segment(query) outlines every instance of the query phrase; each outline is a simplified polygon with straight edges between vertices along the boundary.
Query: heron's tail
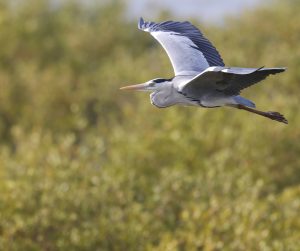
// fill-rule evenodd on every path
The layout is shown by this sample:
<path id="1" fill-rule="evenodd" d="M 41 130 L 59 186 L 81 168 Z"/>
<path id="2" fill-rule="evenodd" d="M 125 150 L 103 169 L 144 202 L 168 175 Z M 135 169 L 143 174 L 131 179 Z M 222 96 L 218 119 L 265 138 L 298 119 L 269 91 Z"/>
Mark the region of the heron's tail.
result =
<path id="1" fill-rule="evenodd" d="M 247 99 L 240 96 L 235 96 L 234 99 L 234 101 L 238 104 L 253 108 L 255 108 L 256 107 L 254 103 L 251 101 Z"/>

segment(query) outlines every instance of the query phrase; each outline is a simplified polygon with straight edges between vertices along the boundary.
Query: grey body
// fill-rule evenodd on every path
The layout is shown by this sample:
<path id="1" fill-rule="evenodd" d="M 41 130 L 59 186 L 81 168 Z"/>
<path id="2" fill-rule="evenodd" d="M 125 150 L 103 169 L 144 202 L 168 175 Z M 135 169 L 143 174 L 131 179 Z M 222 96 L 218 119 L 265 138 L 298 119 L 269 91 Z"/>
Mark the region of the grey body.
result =
<path id="1" fill-rule="evenodd" d="M 160 23 L 146 22 L 141 18 L 138 25 L 139 29 L 149 33 L 163 46 L 169 57 L 173 67 L 175 76 L 171 79 L 154 79 L 139 85 L 128 86 L 120 89 L 151 91 L 150 98 L 152 104 L 160 108 L 164 108 L 174 105 L 188 105 L 206 107 L 213 108 L 211 107 L 229 106 L 246 110 L 287 124 L 287 120 L 280 114 L 276 112 L 262 112 L 254 109 L 255 105 L 253 102 L 240 96 L 240 92 L 244 89 L 265 79 L 267 76 L 285 71 L 285 67 L 269 68 L 252 68 L 226 67 L 219 53 L 209 40 L 207 40 L 199 30 L 189 22 L 180 22 L 168 21 Z"/>
<path id="2" fill-rule="evenodd" d="M 197 75 L 181 75 L 175 76 L 172 80 L 165 83 L 164 88 L 156 90 L 155 92 L 150 95 L 151 102 L 159 108 L 166 107 L 177 104 L 180 105 L 193 105 L 212 108 L 213 107 L 241 105 L 245 105 L 251 107 L 255 107 L 254 103 L 240 96 L 239 95 L 240 91 L 248 86 L 258 82 L 262 80 L 271 74 L 275 74 L 284 71 L 284 68 L 248 68 L 226 67 L 210 67 Z"/>
<path id="3" fill-rule="evenodd" d="M 231 96 L 225 94 L 213 88 L 212 80 L 206 76 L 201 77 L 194 79 L 197 76 L 189 75 L 191 76 L 175 76 L 171 83 L 167 84 L 165 89 L 156 91 L 151 94 L 150 97 L 152 104 L 157 106 L 161 108 L 166 107 L 173 105 L 185 105 L 207 107 L 218 107 L 227 104 L 231 103 L 235 103 Z M 193 80 L 193 84 L 188 84 L 192 82 Z"/>
<path id="4" fill-rule="evenodd" d="M 174 76 L 171 82 L 165 82 L 163 89 L 159 89 L 154 92 L 150 93 L 150 100 L 152 104 L 160 108 L 165 108 L 174 105 L 194 106 L 209 107 L 214 107 L 220 106 L 222 105 L 218 102 L 232 100 L 230 96 L 226 95 L 221 92 L 216 91 L 211 88 L 211 80 L 205 77 L 194 80 L 196 84 L 188 86 L 186 83 L 189 83 L 197 76 L 191 75 Z"/>

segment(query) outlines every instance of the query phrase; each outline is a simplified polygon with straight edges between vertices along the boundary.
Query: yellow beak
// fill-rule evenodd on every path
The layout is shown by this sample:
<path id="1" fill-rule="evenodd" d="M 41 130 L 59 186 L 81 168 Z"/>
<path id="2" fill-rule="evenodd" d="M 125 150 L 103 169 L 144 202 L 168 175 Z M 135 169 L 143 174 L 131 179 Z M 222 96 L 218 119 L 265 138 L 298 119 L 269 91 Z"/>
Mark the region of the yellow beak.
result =
<path id="1" fill-rule="evenodd" d="M 144 84 L 129 85 L 130 86 L 121 87 L 120 90 L 134 90 L 139 91 L 148 90 L 146 89 L 150 86 L 149 85 L 148 83 L 142 83 Z"/>

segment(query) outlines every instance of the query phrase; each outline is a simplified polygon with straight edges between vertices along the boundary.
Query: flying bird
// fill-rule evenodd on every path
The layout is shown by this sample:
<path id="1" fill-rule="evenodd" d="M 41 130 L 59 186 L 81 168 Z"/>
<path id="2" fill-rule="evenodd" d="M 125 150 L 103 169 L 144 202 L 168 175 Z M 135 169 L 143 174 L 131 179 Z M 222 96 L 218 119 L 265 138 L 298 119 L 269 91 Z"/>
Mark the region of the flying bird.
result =
<path id="1" fill-rule="evenodd" d="M 145 22 L 141 17 L 138 24 L 139 29 L 149 33 L 162 45 L 169 57 L 174 70 L 175 75 L 172 79 L 156 78 L 141 84 L 127 86 L 120 89 L 125 90 L 151 91 L 150 100 L 152 104 L 160 108 L 164 108 L 174 105 L 181 105 L 198 106 L 206 108 L 211 108 L 227 106 L 240 109 L 260 115 L 279 122 L 288 123 L 287 119 L 280 113 L 270 111 L 266 112 L 255 109 L 255 104 L 251 101 L 239 95 L 242 90 L 265 79 L 269 75 L 283 72 L 286 68 L 282 67 L 272 68 L 264 68 L 266 67 L 254 68 L 226 67 L 219 53 L 209 40 L 194 26 L 189 22 L 166 21 L 161 23 Z"/>

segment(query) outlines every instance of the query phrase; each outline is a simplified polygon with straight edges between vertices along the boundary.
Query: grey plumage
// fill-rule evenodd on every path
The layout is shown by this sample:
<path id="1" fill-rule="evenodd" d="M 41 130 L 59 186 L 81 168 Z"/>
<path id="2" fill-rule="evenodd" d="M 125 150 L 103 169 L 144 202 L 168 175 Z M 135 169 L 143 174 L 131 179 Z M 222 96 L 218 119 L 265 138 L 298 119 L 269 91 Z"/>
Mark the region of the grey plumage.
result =
<path id="1" fill-rule="evenodd" d="M 162 44 L 170 58 L 176 75 L 196 74 L 210 66 L 224 66 L 224 62 L 215 47 L 203 35 L 195 26 L 188 22 L 180 22 L 168 21 L 160 23 L 146 22 L 141 17 L 138 28 L 144 31 L 149 32 Z"/>
<path id="2" fill-rule="evenodd" d="M 250 68 L 226 67 L 219 53 L 209 40 L 194 26 L 188 22 L 179 22 L 169 21 L 158 23 L 150 22 L 146 22 L 141 18 L 138 24 L 138 28 L 151 34 L 163 47 L 167 53 L 174 69 L 175 77 L 171 79 L 154 79 L 142 84 L 124 87 L 120 89 L 151 91 L 150 99 L 152 104 L 160 108 L 176 105 L 189 105 L 207 107 L 211 107 L 228 106 L 241 109 L 267 117 L 280 122 L 288 123 L 284 116 L 276 112 L 264 112 L 253 109 L 255 105 L 253 102 L 240 96 L 242 90 L 265 79 L 267 76 L 285 71 L 285 67 L 269 68 Z"/>
<path id="3" fill-rule="evenodd" d="M 275 74 L 285 71 L 285 68 L 260 68 L 256 69 L 250 68 L 242 68 L 216 67 L 212 69 L 205 71 L 195 77 L 186 84 L 185 84 L 181 90 L 183 92 L 188 92 L 194 95 L 204 89 L 208 90 L 212 92 L 214 91 L 221 92 L 225 94 L 230 96 L 239 95 L 242 90 L 265 79 L 268 75 Z"/>

